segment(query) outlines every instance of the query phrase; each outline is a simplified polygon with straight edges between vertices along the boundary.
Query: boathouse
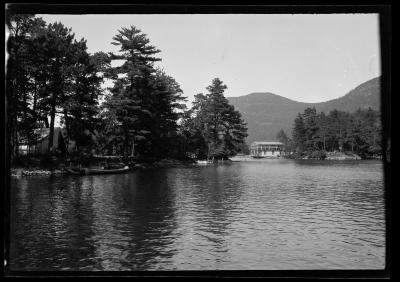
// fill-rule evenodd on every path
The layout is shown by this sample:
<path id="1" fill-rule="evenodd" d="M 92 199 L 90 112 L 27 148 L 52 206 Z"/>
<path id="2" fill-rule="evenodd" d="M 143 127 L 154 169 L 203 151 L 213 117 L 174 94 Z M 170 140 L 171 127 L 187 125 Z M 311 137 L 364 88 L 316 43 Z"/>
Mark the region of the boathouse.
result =
<path id="1" fill-rule="evenodd" d="M 282 153 L 284 144 L 280 142 L 260 142 L 256 141 L 251 144 L 250 149 L 250 153 L 252 157 L 261 157 L 259 158 L 266 157 L 280 157 Z"/>

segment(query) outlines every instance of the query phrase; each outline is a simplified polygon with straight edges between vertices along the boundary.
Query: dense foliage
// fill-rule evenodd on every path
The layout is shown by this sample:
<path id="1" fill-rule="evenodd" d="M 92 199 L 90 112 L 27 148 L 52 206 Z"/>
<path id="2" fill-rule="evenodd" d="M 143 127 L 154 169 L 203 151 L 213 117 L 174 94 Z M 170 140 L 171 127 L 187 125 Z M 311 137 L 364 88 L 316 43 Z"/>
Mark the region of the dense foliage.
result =
<path id="1" fill-rule="evenodd" d="M 139 30 L 132 26 L 128 28 L 122 28 L 114 38 L 112 44 L 120 47 L 120 54 L 110 54 L 111 60 L 122 60 L 123 64 L 118 67 L 111 68 L 109 73 L 114 82 L 111 93 L 104 104 L 103 121 L 106 130 L 102 133 L 108 138 L 105 147 L 109 152 L 128 156 L 135 154 L 147 156 L 160 157 L 167 155 L 168 144 L 172 135 L 177 129 L 177 121 L 180 117 L 179 110 L 184 108 L 182 93 L 179 85 L 176 81 L 161 70 L 154 68 L 153 63 L 160 60 L 154 56 L 161 51 L 150 45 L 149 39 Z"/>
<path id="2" fill-rule="evenodd" d="M 187 141 L 185 146 L 186 150 L 200 158 L 222 158 L 232 156 L 242 151 L 245 144 L 244 140 L 247 136 L 247 128 L 241 116 L 240 112 L 236 111 L 224 96 L 224 92 L 227 87 L 218 77 L 212 80 L 211 85 L 206 88 L 209 93 L 205 95 L 201 93 L 196 95 L 191 109 L 185 113 L 182 123 L 182 133 L 186 138 Z"/>
<path id="3" fill-rule="evenodd" d="M 371 109 L 359 109 L 355 112 L 351 113 L 335 110 L 331 111 L 327 116 L 324 112 L 317 114 L 316 108 L 306 108 L 302 114 L 299 113 L 294 121 L 292 135 L 292 139 L 288 139 L 286 135 L 282 130 L 276 138 L 287 145 L 288 150 L 295 152 L 298 155 L 319 155 L 315 152 L 331 152 L 335 151 L 346 152 L 352 152 L 357 154 L 364 158 L 376 157 L 381 155 L 382 146 L 381 141 L 382 132 L 380 116 L 379 112 Z"/>
<path id="4" fill-rule="evenodd" d="M 8 54 L 6 82 L 7 120 L 7 129 L 10 139 L 9 147 L 13 158 L 19 154 L 18 148 L 20 144 L 33 145 L 39 137 L 35 129 L 43 127 L 49 128 L 48 152 L 54 153 L 58 144 L 53 144 L 54 130 L 57 114 L 67 130 L 67 139 L 71 138 L 76 141 L 77 149 L 81 146 L 86 146 L 88 142 L 84 135 L 93 128 L 98 110 L 98 98 L 101 93 L 100 86 L 103 78 L 98 75 L 100 63 L 93 60 L 96 55 L 87 54 L 86 40 L 82 39 L 77 41 L 69 28 L 64 27 L 62 23 L 47 24 L 40 18 L 36 18 L 32 15 L 9 15 L 8 24 L 10 35 L 8 39 Z"/>
<path id="5" fill-rule="evenodd" d="M 9 36 L 8 40 L 7 83 L 7 131 L 9 138 L 8 146 L 13 160 L 18 158 L 21 144 L 34 148 L 41 137 L 39 129 L 47 128 L 49 133 L 46 154 L 68 157 L 75 155 L 79 160 L 82 155 L 119 155 L 147 160 L 166 158 L 209 157 L 221 157 L 230 156 L 245 148 L 244 139 L 247 135 L 245 126 L 239 112 L 235 111 L 223 94 L 227 87 L 218 78 L 207 88 L 209 95 L 197 95 L 193 108 L 187 111 L 181 87 L 174 78 L 165 73 L 162 69 L 155 67 L 155 63 L 162 60 L 156 56 L 160 51 L 151 44 L 145 33 L 135 27 L 121 28 L 113 38 L 112 44 L 119 48 L 117 53 L 100 52 L 93 54 L 88 53 L 85 39 L 76 40 L 72 30 L 59 23 L 48 24 L 41 19 L 31 15 L 8 15 Z M 57 143 L 53 140 L 55 129 L 59 125 L 63 128 L 65 146 L 60 146 L 60 138 Z M 105 90 L 102 83 L 111 80 L 112 86 Z"/>
<path id="6" fill-rule="evenodd" d="M 224 158 L 240 153 L 248 153 L 248 147 L 245 142 L 247 127 L 240 114 L 228 101 L 223 94 L 228 87 L 218 78 L 213 79 L 205 94 L 197 94 L 191 109 L 186 110 L 182 90 L 176 80 L 155 66 L 160 50 L 153 46 L 145 33 L 135 27 L 121 28 L 113 38 L 112 44 L 119 48 L 117 53 L 88 53 L 85 39 L 76 40 L 72 30 L 59 23 L 47 23 L 33 15 L 7 15 L 9 34 L 7 45 L 8 54 L 6 80 L 7 130 L 7 145 L 13 159 L 18 157 L 20 144 L 35 145 L 40 137 L 37 129 L 48 128 L 50 132 L 47 147 L 48 154 L 89 154 L 133 156 L 144 159 L 177 158 L 194 157 L 203 159 Z M 381 151 L 381 126 L 379 113 L 371 109 L 361 110 L 351 113 L 334 110 L 328 114 L 316 112 L 315 108 L 307 108 L 295 118 L 291 138 L 281 129 L 276 138 L 285 144 L 285 151 L 301 155 L 317 155 L 321 152 L 338 151 L 351 151 L 365 158 L 379 155 Z M 69 140 L 75 142 L 74 151 L 55 152 L 59 147 L 53 139 L 57 116 L 66 133 L 65 140 L 68 149 Z M 107 92 L 102 85 L 105 80 L 111 81 L 112 85 Z M 114 66 L 115 61 L 123 62 L 118 66 Z"/>
<path id="7" fill-rule="evenodd" d="M 75 141 L 75 154 L 87 153 L 132 155 L 135 151 L 137 155 L 162 157 L 169 153 L 165 150 L 176 136 L 180 111 L 184 108 L 182 92 L 178 83 L 172 78 L 159 69 L 154 68 L 153 63 L 160 60 L 154 56 L 161 51 L 151 45 L 146 35 L 134 27 L 122 28 L 114 38 L 112 43 L 120 48 L 119 53 L 115 54 L 100 52 L 93 54 L 88 53 L 85 39 L 76 40 L 72 31 L 61 23 L 46 24 L 43 20 L 32 15 L 7 15 L 9 32 L 6 89 L 8 146 L 12 159 L 18 157 L 20 144 L 24 144 L 30 147 L 38 142 L 39 135 L 37 130 L 44 127 L 49 129 L 47 152 L 54 155 L 59 145 L 53 142 L 57 116 L 66 132 L 66 144 L 71 140 Z M 106 92 L 102 85 L 105 79 L 112 79 L 113 85 L 102 103 L 101 98 Z M 111 67 L 113 60 L 122 60 L 123 64 L 118 67 Z"/>

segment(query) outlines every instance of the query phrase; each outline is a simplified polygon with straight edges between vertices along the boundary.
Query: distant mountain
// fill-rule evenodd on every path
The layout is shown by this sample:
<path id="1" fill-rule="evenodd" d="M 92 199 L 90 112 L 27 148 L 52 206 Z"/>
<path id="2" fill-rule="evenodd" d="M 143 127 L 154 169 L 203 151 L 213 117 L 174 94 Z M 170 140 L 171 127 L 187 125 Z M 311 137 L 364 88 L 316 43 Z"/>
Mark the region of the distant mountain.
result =
<path id="1" fill-rule="evenodd" d="M 291 133 L 294 119 L 299 112 L 303 112 L 305 108 L 314 106 L 318 112 L 330 113 L 328 112 L 335 109 L 342 111 L 353 112 L 360 108 L 366 108 L 370 107 L 376 110 L 380 110 L 380 76 L 365 82 L 360 85 L 342 97 L 324 102 L 318 103 L 307 103 L 299 102 L 271 93 L 252 93 L 244 96 L 236 97 L 227 97 L 230 102 L 236 109 L 240 111 L 248 127 L 248 134 L 247 141 L 249 144 L 254 141 L 275 141 L 277 132 L 282 128 L 289 136 Z"/>

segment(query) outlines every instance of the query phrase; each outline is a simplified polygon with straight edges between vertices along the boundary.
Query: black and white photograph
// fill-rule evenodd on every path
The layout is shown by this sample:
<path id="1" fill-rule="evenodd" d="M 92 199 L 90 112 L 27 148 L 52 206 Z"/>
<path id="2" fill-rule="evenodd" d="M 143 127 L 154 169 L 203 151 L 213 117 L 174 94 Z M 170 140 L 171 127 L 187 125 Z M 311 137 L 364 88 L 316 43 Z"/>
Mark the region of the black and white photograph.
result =
<path id="1" fill-rule="evenodd" d="M 200 273 L 269 273 L 328 271 L 352 271 L 388 277 L 389 273 L 388 193 L 391 155 L 390 134 L 390 45 L 391 35 L 390 6 L 329 10 L 301 9 L 297 6 L 239 8 L 219 9 L 209 6 L 207 12 L 191 7 L 162 8 L 130 5 L 87 5 L 80 13 L 67 5 L 39 6 L 5 4 L 5 119 L 6 193 L 4 268 L 6 275 L 120 273 L 156 273 L 160 275 Z"/>

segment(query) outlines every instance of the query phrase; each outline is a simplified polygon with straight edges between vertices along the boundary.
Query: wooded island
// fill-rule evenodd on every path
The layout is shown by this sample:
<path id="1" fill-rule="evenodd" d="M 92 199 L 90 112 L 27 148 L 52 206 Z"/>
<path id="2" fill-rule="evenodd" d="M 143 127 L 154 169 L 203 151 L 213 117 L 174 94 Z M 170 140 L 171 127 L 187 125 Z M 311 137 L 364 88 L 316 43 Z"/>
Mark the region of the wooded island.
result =
<path id="1" fill-rule="evenodd" d="M 161 51 L 151 44 L 146 34 L 133 26 L 121 28 L 110 43 L 120 48 L 118 53 L 97 52 L 91 55 L 87 50 L 86 39 L 77 40 L 71 29 L 58 22 L 49 24 L 34 15 L 8 15 L 9 37 L 7 41 L 8 54 L 6 79 L 7 133 L 7 146 L 12 166 L 53 166 L 60 163 L 84 163 L 94 156 L 120 156 L 128 163 L 148 163 L 168 159 L 188 161 L 195 160 L 226 159 L 239 153 L 249 154 L 249 146 L 245 143 L 247 128 L 240 112 L 235 109 L 223 95 L 227 87 L 219 78 L 213 78 L 206 92 L 197 94 L 191 108 L 187 108 L 185 98 L 178 82 L 159 67 L 155 67 L 155 63 L 161 61 L 157 56 Z M 360 109 L 353 113 L 335 110 L 328 113 L 317 113 L 315 108 L 307 108 L 294 119 L 291 139 L 282 129 L 275 138 L 284 144 L 285 157 L 323 159 L 331 152 L 349 152 L 365 158 L 382 157 L 380 112 L 370 109 Z M 111 87 L 105 88 L 103 82 L 111 82 Z"/>
<path id="2" fill-rule="evenodd" d="M 177 81 L 160 68 L 154 67 L 154 63 L 162 60 L 156 56 L 161 51 L 151 45 L 147 35 L 135 27 L 121 28 L 113 38 L 111 44 L 119 47 L 119 53 L 98 52 L 93 54 L 88 53 L 85 39 L 77 40 L 71 30 L 59 22 L 48 24 L 41 18 L 30 15 L 8 15 L 9 37 L 7 43 L 8 54 L 6 79 L 7 131 L 7 146 L 12 166 L 23 163 L 27 165 L 32 158 L 39 158 L 42 165 L 50 165 L 54 159 L 80 162 L 93 155 L 114 155 L 141 162 L 150 162 L 166 158 L 177 159 L 195 159 L 226 158 L 242 150 L 247 130 L 240 113 L 232 107 L 224 96 L 224 92 L 227 88 L 219 78 L 213 79 L 205 94 L 198 94 L 192 108 L 187 110 L 181 88 Z M 107 80 L 112 81 L 112 86 L 106 89 L 101 84 Z M 58 129 L 62 133 L 60 139 L 55 133 Z M 59 116 L 59 126 L 55 123 Z"/>
<path id="3" fill-rule="evenodd" d="M 355 113 L 350 113 L 342 111 L 334 110 L 327 115 L 323 112 L 317 113 L 315 107 L 311 108 L 306 108 L 303 113 L 299 113 L 294 121 L 291 139 L 283 130 L 279 131 L 276 138 L 281 142 L 285 144 L 285 152 L 291 152 L 287 155 L 294 158 L 308 158 L 325 159 L 328 153 L 339 152 L 350 154 L 356 154 L 364 159 L 382 157 L 382 129 L 380 113 L 370 108 L 366 109 L 358 109 Z"/>

